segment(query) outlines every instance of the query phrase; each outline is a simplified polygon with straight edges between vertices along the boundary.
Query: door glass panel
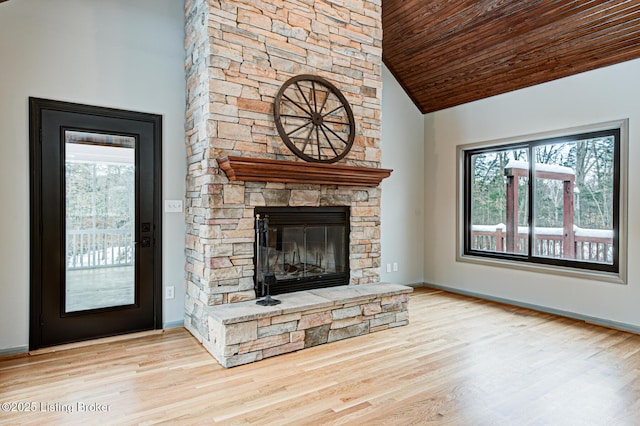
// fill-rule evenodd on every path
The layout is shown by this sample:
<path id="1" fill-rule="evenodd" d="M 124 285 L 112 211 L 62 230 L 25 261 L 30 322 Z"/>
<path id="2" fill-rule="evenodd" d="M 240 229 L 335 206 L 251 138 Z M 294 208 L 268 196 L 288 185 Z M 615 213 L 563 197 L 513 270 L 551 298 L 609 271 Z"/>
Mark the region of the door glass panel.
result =
<path id="1" fill-rule="evenodd" d="M 135 304 L 135 241 L 135 137 L 73 131 L 65 131 L 65 174 L 66 264 L 65 309 L 66 313 L 116 306 Z"/>

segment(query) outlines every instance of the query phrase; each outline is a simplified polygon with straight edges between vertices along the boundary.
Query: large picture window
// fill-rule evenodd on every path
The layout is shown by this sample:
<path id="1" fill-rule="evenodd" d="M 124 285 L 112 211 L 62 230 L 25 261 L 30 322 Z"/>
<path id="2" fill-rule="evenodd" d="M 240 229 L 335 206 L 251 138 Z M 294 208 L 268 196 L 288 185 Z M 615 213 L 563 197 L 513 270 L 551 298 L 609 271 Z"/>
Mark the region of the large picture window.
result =
<path id="1" fill-rule="evenodd" d="M 616 274 L 620 273 L 622 200 L 621 145 L 622 128 L 625 121 L 616 126 L 558 136 L 548 135 L 528 140 L 477 145 L 459 149 L 462 167 L 462 252 L 464 256 L 521 262 L 525 264 L 572 268 Z"/>

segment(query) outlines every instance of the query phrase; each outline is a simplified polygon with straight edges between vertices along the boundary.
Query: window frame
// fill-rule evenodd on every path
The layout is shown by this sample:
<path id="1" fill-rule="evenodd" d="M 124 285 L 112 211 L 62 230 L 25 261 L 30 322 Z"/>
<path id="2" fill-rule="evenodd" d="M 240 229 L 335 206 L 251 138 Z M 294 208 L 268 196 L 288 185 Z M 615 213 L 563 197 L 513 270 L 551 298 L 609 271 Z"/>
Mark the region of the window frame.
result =
<path id="1" fill-rule="evenodd" d="M 627 227 L 628 119 L 547 132 L 457 146 L 458 161 L 457 234 L 457 261 L 469 262 L 571 276 L 627 284 Z M 526 149 L 529 160 L 536 157 L 532 155 L 537 146 L 582 140 L 605 135 L 614 135 L 614 165 L 613 206 L 613 263 L 609 264 L 539 256 L 535 255 L 533 234 L 535 185 L 534 172 L 535 166 L 529 168 L 528 187 L 528 220 L 529 226 L 528 253 L 524 254 L 471 249 L 471 195 L 472 191 L 471 166 L 471 157 L 476 154 L 494 152 L 507 149 Z"/>

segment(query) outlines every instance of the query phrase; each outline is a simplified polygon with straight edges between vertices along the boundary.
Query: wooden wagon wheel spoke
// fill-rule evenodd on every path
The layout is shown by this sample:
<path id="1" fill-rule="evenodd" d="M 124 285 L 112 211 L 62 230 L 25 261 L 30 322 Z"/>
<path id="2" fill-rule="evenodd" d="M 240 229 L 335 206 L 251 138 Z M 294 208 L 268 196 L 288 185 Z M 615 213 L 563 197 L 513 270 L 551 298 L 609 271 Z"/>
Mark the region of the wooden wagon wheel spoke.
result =
<path id="1" fill-rule="evenodd" d="M 300 75 L 287 80 L 281 87 L 276 95 L 274 105 L 274 115 L 276 127 L 280 136 L 287 147 L 297 156 L 307 161 L 331 163 L 338 161 L 346 156 L 353 144 L 355 137 L 355 122 L 351 108 L 342 93 L 331 83 L 320 77 L 312 75 Z M 302 133 L 302 129 L 308 129 L 307 133 Z"/>
<path id="2" fill-rule="evenodd" d="M 296 118 L 302 120 L 310 120 L 311 118 L 310 116 L 304 117 L 298 116 L 300 115 L 288 114 L 282 114 L 279 116 L 284 117 Z M 342 123 L 345 124 L 347 123 Z"/>
<path id="3" fill-rule="evenodd" d="M 332 150 L 337 157 L 339 154 L 331 142 L 330 138 L 327 135 L 324 129 L 324 125 L 323 127 L 321 127 L 322 132 L 325 137 L 326 140 Z"/>
<path id="4" fill-rule="evenodd" d="M 327 113 L 323 115 L 323 118 L 328 116 L 332 114 L 338 110 L 344 107 L 343 105 L 339 105 L 339 106 Z"/>
<path id="5" fill-rule="evenodd" d="M 325 96 L 321 106 L 317 112 L 320 113 L 322 112 L 325 106 L 327 101 L 329 98 L 329 94 L 326 95 L 328 96 Z"/>
<path id="6" fill-rule="evenodd" d="M 316 139 L 317 143 L 317 148 L 318 160 L 321 161 L 322 159 L 321 153 L 321 149 L 319 133 L 319 127 L 321 126 L 315 126 Z"/>
<path id="7" fill-rule="evenodd" d="M 323 123 L 327 123 L 343 125 L 349 125 L 349 123 L 333 121 L 327 120 L 323 120 Z"/>
<path id="8" fill-rule="evenodd" d="M 312 98 L 313 98 L 314 110 L 313 112 L 318 113 L 317 102 L 316 89 L 315 85 L 315 81 L 311 81 L 311 86 L 312 86 L 311 90 Z"/>
<path id="9" fill-rule="evenodd" d="M 311 116 L 311 113 L 308 111 L 302 106 L 297 102 L 292 99 L 286 95 L 284 95 L 284 97 L 297 107 L 304 112 L 309 116 Z M 295 116 L 291 115 L 291 117 L 297 117 L 299 116 Z"/>
<path id="10" fill-rule="evenodd" d="M 346 145 L 347 141 L 343 139 L 340 135 L 337 134 L 331 129 L 325 125 L 322 126 L 325 128 L 340 140 L 344 143 L 345 143 Z"/>
<path id="11" fill-rule="evenodd" d="M 302 148 L 302 151 L 304 151 L 310 140 L 310 138 L 313 132 L 314 128 L 313 126 L 309 131 L 309 133 L 308 133 Z"/>
<path id="12" fill-rule="evenodd" d="M 302 125 L 287 133 L 287 136 L 291 136 L 293 134 L 297 132 L 303 128 L 309 126 L 307 125 L 312 124 L 312 122 L 310 121 Z"/>
<path id="13" fill-rule="evenodd" d="M 298 82 L 296 82 L 296 86 L 306 104 L 307 104 L 308 108 L 309 108 L 308 111 L 304 111 L 306 112 L 310 115 L 312 114 L 313 110 L 309 101 L 302 90 Z"/>

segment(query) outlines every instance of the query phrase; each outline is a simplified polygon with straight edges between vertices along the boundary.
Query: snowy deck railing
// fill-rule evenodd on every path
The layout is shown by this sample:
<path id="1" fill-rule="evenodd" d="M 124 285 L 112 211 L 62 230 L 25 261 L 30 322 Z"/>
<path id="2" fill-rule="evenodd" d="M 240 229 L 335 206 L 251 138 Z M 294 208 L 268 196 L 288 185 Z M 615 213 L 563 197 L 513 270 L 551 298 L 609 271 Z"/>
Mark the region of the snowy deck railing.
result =
<path id="1" fill-rule="evenodd" d="M 94 230 L 67 230 L 67 269 L 85 269 L 133 265 L 133 240 L 132 231 L 128 230 L 114 229 L 98 229 Z"/>
<path id="2" fill-rule="evenodd" d="M 613 258 L 613 231 L 609 230 L 585 229 L 573 226 L 574 231 L 575 259 L 606 263 L 611 263 Z M 506 227 L 503 223 L 496 225 L 472 225 L 471 242 L 472 249 L 499 252 L 505 252 L 506 242 Z M 564 243 L 563 228 L 552 228 L 536 227 L 534 232 L 535 238 L 535 255 L 544 257 L 565 258 L 573 258 L 564 255 Z M 528 227 L 518 227 L 518 233 L 514 249 L 514 253 L 526 254 L 528 246 Z"/>

